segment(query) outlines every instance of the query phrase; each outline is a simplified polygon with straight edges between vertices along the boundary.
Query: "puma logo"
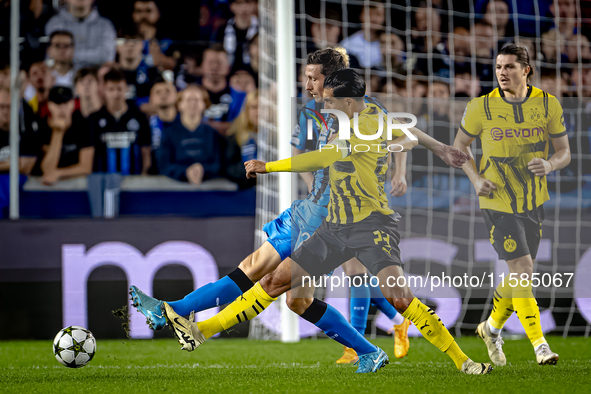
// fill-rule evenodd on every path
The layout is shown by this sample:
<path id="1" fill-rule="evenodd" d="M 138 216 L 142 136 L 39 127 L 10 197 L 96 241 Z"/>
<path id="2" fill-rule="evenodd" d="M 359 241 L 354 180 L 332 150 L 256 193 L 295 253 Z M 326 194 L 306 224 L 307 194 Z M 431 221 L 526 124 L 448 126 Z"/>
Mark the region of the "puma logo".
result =
<path id="1" fill-rule="evenodd" d="M 502 116 L 503 115 L 498 115 L 499 118 L 502 118 L 506 121 L 508 121 L 507 118 L 508 115 Z"/>
<path id="2" fill-rule="evenodd" d="M 420 330 L 422 330 L 426 327 L 429 326 L 428 321 L 426 320 L 424 325 L 421 327 L 420 326 Z"/>
<path id="3" fill-rule="evenodd" d="M 526 316 L 526 319 L 534 318 L 535 319 L 537 314 L 532 315 L 534 316 Z"/>

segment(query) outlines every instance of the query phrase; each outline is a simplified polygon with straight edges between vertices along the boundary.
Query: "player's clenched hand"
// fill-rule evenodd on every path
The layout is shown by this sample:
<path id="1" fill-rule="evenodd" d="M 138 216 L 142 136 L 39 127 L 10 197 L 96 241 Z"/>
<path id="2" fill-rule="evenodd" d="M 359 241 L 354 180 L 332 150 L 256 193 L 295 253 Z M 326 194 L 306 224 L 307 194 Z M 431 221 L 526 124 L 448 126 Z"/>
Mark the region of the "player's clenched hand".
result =
<path id="1" fill-rule="evenodd" d="M 533 158 L 528 164 L 528 169 L 537 176 L 544 176 L 553 171 L 553 167 L 551 163 L 541 158 Z"/>
<path id="2" fill-rule="evenodd" d="M 487 179 L 483 178 L 479 178 L 479 180 L 475 182 L 474 186 L 476 192 L 478 196 L 489 196 L 496 187 L 494 183 L 491 181 Z"/>
<path id="3" fill-rule="evenodd" d="M 246 162 L 245 161 L 246 177 L 249 178 L 256 178 L 257 174 L 263 174 L 267 173 L 266 169 L 265 162 L 257 160 L 251 160 Z"/>
<path id="4" fill-rule="evenodd" d="M 447 145 L 443 144 L 442 148 L 436 153 L 445 163 L 455 168 L 461 168 L 463 164 L 471 159 L 469 155 L 465 153 L 454 147 Z"/>
<path id="5" fill-rule="evenodd" d="M 407 189 L 407 183 L 406 178 L 404 174 L 400 174 L 396 173 L 395 174 L 392 178 L 391 183 L 392 188 L 390 192 L 391 195 L 395 197 L 400 197 L 404 195 L 406 193 Z"/>

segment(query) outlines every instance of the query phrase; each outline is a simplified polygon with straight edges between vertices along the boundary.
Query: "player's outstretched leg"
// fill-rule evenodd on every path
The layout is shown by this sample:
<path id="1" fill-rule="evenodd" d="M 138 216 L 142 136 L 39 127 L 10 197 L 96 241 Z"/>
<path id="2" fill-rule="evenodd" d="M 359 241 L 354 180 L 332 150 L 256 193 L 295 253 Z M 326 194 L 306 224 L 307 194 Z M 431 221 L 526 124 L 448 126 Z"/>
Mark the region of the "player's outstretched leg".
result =
<path id="1" fill-rule="evenodd" d="M 498 285 L 495 291 L 493 301 L 493 306 L 491 314 L 487 320 L 480 323 L 477 328 L 476 332 L 480 338 L 482 338 L 487 348 L 490 359 L 495 365 L 500 366 L 506 365 L 506 358 L 502 348 L 503 342 L 501 335 L 502 328 L 514 311 L 513 306 L 512 289 L 509 283 L 509 277 L 505 277 L 503 281 Z"/>
<path id="2" fill-rule="evenodd" d="M 347 321 L 342 314 L 332 306 L 312 297 L 314 294 L 314 287 L 305 284 L 297 289 L 297 298 L 293 296 L 293 292 L 288 290 L 287 304 L 290 309 L 306 320 L 320 328 L 329 337 L 343 345 L 346 349 L 350 349 L 355 355 L 356 360 L 353 362 L 359 365 L 356 373 L 363 373 L 374 372 L 389 363 L 389 359 L 383 350 L 373 345 L 360 333 L 351 325 Z"/>
<path id="3" fill-rule="evenodd" d="M 402 358 L 407 355 L 410 345 L 408 334 L 408 328 L 410 324 L 410 321 L 402 316 L 402 314 L 398 313 L 394 307 L 384 298 L 380 288 L 376 286 L 370 286 L 371 304 L 373 304 L 393 322 L 393 328 L 387 332 L 394 334 L 394 353 L 396 358 Z"/>
<path id="4" fill-rule="evenodd" d="M 260 279 L 267 273 L 272 271 L 280 264 L 280 255 L 269 242 L 265 242 L 260 248 L 242 261 L 237 269 L 217 281 L 203 286 L 190 293 L 180 300 L 167 303 L 180 316 L 188 315 L 193 311 L 197 312 L 229 303 L 241 294 L 247 291 Z M 130 295 L 135 308 L 146 317 L 148 325 L 154 330 L 158 330 L 164 327 L 166 322 L 161 312 L 162 301 L 147 295 L 135 286 L 130 286 Z"/>
<path id="5" fill-rule="evenodd" d="M 348 275 L 350 280 L 350 321 L 352 326 L 363 336 L 365 333 L 366 328 L 370 302 L 370 293 L 366 278 L 366 268 L 356 259 L 351 259 L 343 264 L 342 267 L 346 275 Z M 359 359 L 356 351 L 352 348 L 344 346 L 343 355 L 335 362 L 339 364 L 356 363 Z"/>
<path id="6" fill-rule="evenodd" d="M 275 271 L 267 275 L 253 287 L 215 316 L 202 322 L 193 323 L 175 314 L 166 302 L 163 310 L 167 318 L 184 350 L 192 351 L 201 345 L 206 339 L 243 321 L 252 319 L 263 311 L 280 295 L 292 287 L 300 285 L 299 279 L 309 275 L 289 259 L 285 259 Z M 345 335 L 348 345 L 359 350 L 360 356 L 358 372 L 375 372 L 389 362 L 386 353 L 371 344 L 367 345 L 363 342 L 369 343 L 356 330 L 349 326 L 354 338 L 350 339 Z M 316 322 L 319 328 L 329 332 L 335 328 L 335 320 L 346 320 L 333 308 L 329 308 L 324 302 L 313 302 L 313 310 L 304 317 L 311 321 L 318 319 Z M 292 284 L 292 262 L 295 267 Z M 343 333 L 339 332 L 339 338 Z"/>
<path id="7" fill-rule="evenodd" d="M 466 374 L 485 374 L 492 371 L 492 366 L 487 363 L 476 363 L 463 353 L 441 320 L 434 311 L 415 298 L 406 284 L 404 287 L 391 287 L 385 286 L 381 288 L 384 295 L 393 306 L 416 326 L 424 337 L 426 339 L 451 358 L 457 369 Z M 400 276 L 404 275 L 402 268 L 396 265 L 391 265 L 381 270 L 377 275 L 380 283 L 388 283 L 388 277 L 393 278 L 395 283 L 399 283 L 396 279 Z"/>

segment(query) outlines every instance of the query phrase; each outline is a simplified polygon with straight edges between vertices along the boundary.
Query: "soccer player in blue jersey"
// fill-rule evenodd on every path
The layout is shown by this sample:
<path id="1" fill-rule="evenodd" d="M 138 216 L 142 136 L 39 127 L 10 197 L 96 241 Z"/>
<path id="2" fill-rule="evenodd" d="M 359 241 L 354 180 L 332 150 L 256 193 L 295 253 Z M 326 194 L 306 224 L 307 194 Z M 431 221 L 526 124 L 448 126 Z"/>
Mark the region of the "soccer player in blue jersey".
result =
<path id="1" fill-rule="evenodd" d="M 193 351 L 212 336 L 242 321 L 254 318 L 273 302 L 282 293 L 313 287 L 310 282 L 311 277 L 324 274 L 355 257 L 377 277 L 383 294 L 396 309 L 415 324 L 426 339 L 450 357 L 459 371 L 468 374 L 486 374 L 492 370 L 490 364 L 475 363 L 463 353 L 435 312 L 414 297 L 406 282 L 399 279 L 404 276 L 398 245 L 400 238 L 397 228 L 398 215 L 388 207 L 384 185 L 389 142 L 383 134 L 376 136 L 378 125 L 384 122 L 385 115 L 376 105 L 366 104 L 364 99 L 365 83 L 362 77 L 350 68 L 329 73 L 324 82 L 324 98 L 328 109 L 336 109 L 346 114 L 355 130 L 355 134 L 346 139 L 338 138 L 318 150 L 286 159 L 268 163 L 255 160 L 245 163 L 247 176 L 272 172 L 298 172 L 315 171 L 329 167 L 330 199 L 327 209 L 328 215 L 319 228 L 273 271 L 215 316 L 205 321 L 195 323 L 181 317 L 165 301 L 163 311 L 184 350 Z M 455 167 L 461 167 L 470 157 L 456 149 L 424 138 L 410 138 L 397 129 L 393 143 L 410 150 L 417 141 L 436 152 L 442 150 Z M 298 314 L 314 323 L 327 321 L 327 304 L 316 299 L 306 298 L 305 290 L 295 296 L 300 297 Z M 389 362 L 383 350 L 376 348 L 372 353 L 359 353 L 359 372 L 374 372 Z M 373 144 L 369 151 L 366 149 L 369 136 Z"/>

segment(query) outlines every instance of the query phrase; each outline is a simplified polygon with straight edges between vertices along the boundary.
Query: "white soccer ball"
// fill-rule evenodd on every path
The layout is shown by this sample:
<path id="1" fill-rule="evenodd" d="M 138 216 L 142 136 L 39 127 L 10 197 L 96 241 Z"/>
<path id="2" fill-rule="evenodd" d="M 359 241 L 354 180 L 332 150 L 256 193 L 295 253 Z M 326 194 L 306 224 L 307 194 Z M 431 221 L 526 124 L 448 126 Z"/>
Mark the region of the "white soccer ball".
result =
<path id="1" fill-rule="evenodd" d="M 71 368 L 77 368 L 82 367 L 89 363 L 93 357 L 96 351 L 96 341 L 92 333 L 85 328 L 78 326 L 69 326 L 59 331 L 53 342 L 53 351 L 56 358 L 62 365 Z"/>

